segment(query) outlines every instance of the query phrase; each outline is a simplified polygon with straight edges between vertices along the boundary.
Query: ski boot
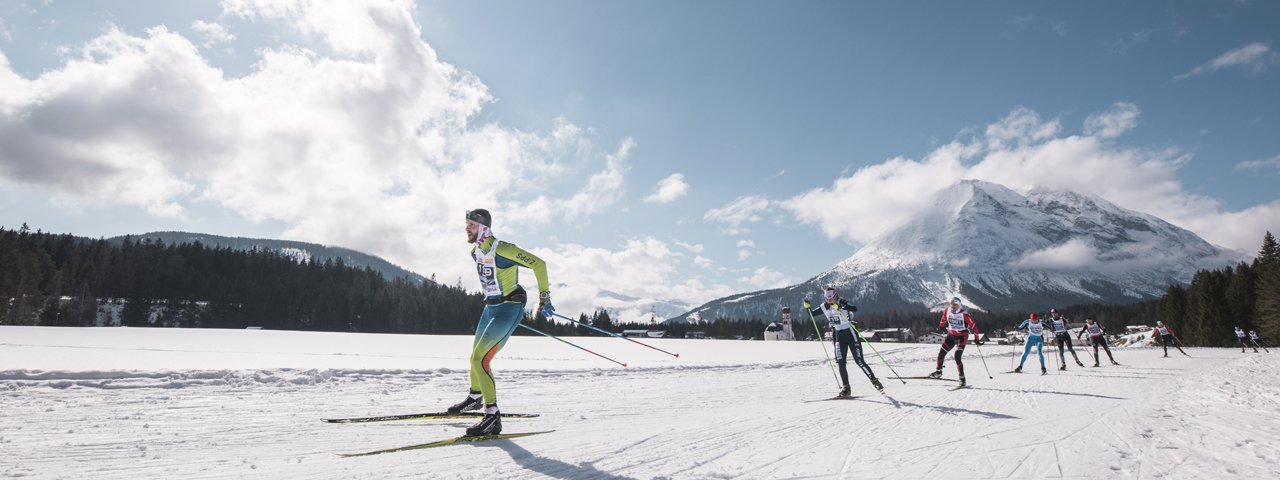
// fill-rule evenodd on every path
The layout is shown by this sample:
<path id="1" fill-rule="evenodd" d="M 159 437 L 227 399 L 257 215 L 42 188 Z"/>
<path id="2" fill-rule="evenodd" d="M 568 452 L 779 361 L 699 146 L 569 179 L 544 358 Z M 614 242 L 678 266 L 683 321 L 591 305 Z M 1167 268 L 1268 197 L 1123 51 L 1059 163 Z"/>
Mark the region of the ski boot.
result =
<path id="1" fill-rule="evenodd" d="M 1042 376 L 1045 375 L 1047 375 L 1047 369 L 1044 367 L 1042 367 Z"/>
<path id="2" fill-rule="evenodd" d="M 843 386 L 838 395 L 840 397 L 847 397 L 851 396 L 851 387 L 847 384 Z"/>
<path id="3" fill-rule="evenodd" d="M 872 378 L 871 381 L 872 385 L 880 392 L 883 393 L 884 389 L 884 388 L 881 382 L 876 378 Z"/>
<path id="4" fill-rule="evenodd" d="M 1022 366 L 1020 365 L 1013 370 L 1014 373 L 1021 373 L 1022 369 Z"/>
<path id="5" fill-rule="evenodd" d="M 1094 365 L 1093 363 L 1093 367 L 1100 367 L 1099 362 L 1096 362 L 1096 360 Z"/>
<path id="6" fill-rule="evenodd" d="M 481 393 L 472 391 L 468 395 L 464 400 L 452 406 L 448 407 L 447 412 L 452 415 L 456 415 L 462 412 L 478 410 L 482 407 Z"/>
<path id="7" fill-rule="evenodd" d="M 938 369 L 926 376 L 929 378 L 934 379 L 939 379 L 941 378 L 943 373 L 942 369 Z"/>
<path id="8" fill-rule="evenodd" d="M 1059 369 L 1060 371 L 1064 371 L 1067 370 L 1066 365 L 1064 364 L 1062 365 L 1061 365 Z"/>
<path id="9" fill-rule="evenodd" d="M 478 423 L 473 426 L 466 429 L 466 436 L 496 435 L 501 433 L 502 428 L 500 418 L 501 416 L 496 404 L 491 404 L 485 407 L 485 415 Z"/>
<path id="10" fill-rule="evenodd" d="M 1084 367 L 1085 365 L 1081 362 L 1078 360 L 1076 360 L 1077 365 L 1080 367 Z"/>
<path id="11" fill-rule="evenodd" d="M 959 379 L 959 387 L 964 388 L 962 387 L 967 387 L 967 385 L 965 377 L 961 376 Z"/>
<path id="12" fill-rule="evenodd" d="M 1117 362 L 1113 360 L 1111 362 L 1112 365 L 1118 366 L 1121 365 Z"/>

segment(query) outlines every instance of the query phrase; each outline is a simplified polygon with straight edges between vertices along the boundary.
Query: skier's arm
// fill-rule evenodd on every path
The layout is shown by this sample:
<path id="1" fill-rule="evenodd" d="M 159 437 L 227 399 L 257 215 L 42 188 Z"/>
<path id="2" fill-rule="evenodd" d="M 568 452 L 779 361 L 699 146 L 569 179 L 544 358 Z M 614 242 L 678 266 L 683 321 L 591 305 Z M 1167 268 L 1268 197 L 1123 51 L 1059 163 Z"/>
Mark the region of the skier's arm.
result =
<path id="1" fill-rule="evenodd" d="M 511 243 L 502 242 L 498 245 L 497 255 L 530 269 L 534 272 L 540 294 L 549 292 L 549 284 L 547 267 L 545 262 L 535 255 Z"/>
<path id="2" fill-rule="evenodd" d="M 1016 327 L 1015 330 L 1020 330 L 1025 328 L 1029 325 L 1030 321 L 1029 319 L 1026 319 Z"/>
<path id="3" fill-rule="evenodd" d="M 975 323 L 970 315 L 966 312 L 964 315 L 964 321 L 969 331 L 976 335 L 981 335 Z"/>
<path id="4" fill-rule="evenodd" d="M 939 328 L 946 329 L 947 323 L 947 311 L 945 307 L 942 312 L 941 317 L 939 324 Z"/>

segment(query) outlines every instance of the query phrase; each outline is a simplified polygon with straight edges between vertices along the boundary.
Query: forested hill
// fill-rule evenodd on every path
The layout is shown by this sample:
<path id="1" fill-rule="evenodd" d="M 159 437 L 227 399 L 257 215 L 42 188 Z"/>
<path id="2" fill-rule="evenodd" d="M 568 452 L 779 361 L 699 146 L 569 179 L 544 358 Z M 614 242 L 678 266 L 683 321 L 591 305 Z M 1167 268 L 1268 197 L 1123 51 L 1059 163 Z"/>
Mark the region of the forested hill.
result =
<path id="1" fill-rule="evenodd" d="M 272 251 L 245 251 L 193 243 L 169 244 L 152 240 L 115 242 L 29 231 L 25 225 L 19 230 L 0 229 L 0 301 L 0 323 L 8 325 L 61 325 L 68 326 L 109 325 L 243 328 L 250 325 L 273 329 L 413 333 L 471 333 L 483 306 L 482 299 L 459 288 L 401 279 L 389 280 L 369 268 L 352 268 L 340 261 L 299 261 Z"/>

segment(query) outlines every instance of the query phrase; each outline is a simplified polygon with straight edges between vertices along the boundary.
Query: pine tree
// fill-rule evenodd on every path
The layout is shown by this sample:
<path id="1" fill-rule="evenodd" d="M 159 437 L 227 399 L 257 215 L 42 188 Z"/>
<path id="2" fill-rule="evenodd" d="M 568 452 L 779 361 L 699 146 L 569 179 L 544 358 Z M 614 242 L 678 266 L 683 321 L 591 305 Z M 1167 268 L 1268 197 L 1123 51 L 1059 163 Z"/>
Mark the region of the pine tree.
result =
<path id="1" fill-rule="evenodd" d="M 1280 246 L 1269 230 L 1264 237 L 1263 244 L 1254 263 L 1257 276 L 1255 295 L 1256 300 L 1254 312 L 1254 319 L 1261 334 L 1265 337 L 1273 340 L 1280 337 Z"/>

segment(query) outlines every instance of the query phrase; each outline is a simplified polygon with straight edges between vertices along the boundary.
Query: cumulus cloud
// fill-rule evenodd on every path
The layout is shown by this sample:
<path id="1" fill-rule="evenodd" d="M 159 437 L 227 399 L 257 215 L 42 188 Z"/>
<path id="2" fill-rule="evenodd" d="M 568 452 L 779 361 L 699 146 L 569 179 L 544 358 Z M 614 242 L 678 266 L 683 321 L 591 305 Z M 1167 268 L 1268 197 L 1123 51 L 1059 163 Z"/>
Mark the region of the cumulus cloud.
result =
<path id="1" fill-rule="evenodd" d="M 675 263 L 679 256 L 666 243 L 648 236 L 628 241 L 618 250 L 571 244 L 561 244 L 551 248 L 533 248 L 529 250 L 547 262 L 553 283 L 566 285 L 564 289 L 553 289 L 553 298 L 558 308 L 566 312 L 583 312 L 592 310 L 601 291 L 617 292 L 632 297 L 651 300 L 676 300 L 691 304 L 700 304 L 712 299 L 728 295 L 736 291 L 725 285 L 704 283 L 701 279 L 678 276 Z M 536 287 L 531 275 L 521 278 L 527 288 Z M 603 265 L 612 265 L 620 268 L 599 268 Z"/>
<path id="2" fill-rule="evenodd" d="M 770 269 L 767 267 L 761 267 L 752 271 L 751 275 L 743 279 L 744 283 L 756 289 L 767 289 L 784 287 L 791 284 L 791 280 L 781 273 Z"/>
<path id="3" fill-rule="evenodd" d="M 771 207 L 771 201 L 764 197 L 758 196 L 740 196 L 727 205 L 709 210 L 704 216 L 705 220 L 720 223 L 723 231 L 730 234 L 744 234 L 750 231 L 742 225 L 749 223 L 757 222 L 763 219 L 761 215 Z"/>
<path id="4" fill-rule="evenodd" d="M 1252 207 L 1239 212 L 1225 212 L 1222 201 L 1188 192 L 1177 176 L 1179 168 L 1193 160 L 1190 155 L 1176 148 L 1121 148 L 1102 134 L 1133 128 L 1137 113 L 1129 119 L 1130 107 L 1115 107 L 1094 116 L 1098 128 L 1090 135 L 1063 135 L 1058 120 L 1044 120 L 1035 112 L 1020 106 L 973 138 L 959 139 L 940 146 L 920 159 L 892 158 L 836 179 L 832 185 L 814 189 L 776 203 L 805 223 L 818 226 L 829 238 L 864 243 L 933 207 L 927 202 L 932 194 L 962 179 L 976 179 L 1002 184 L 1023 192 L 1039 186 L 1097 195 L 1123 207 L 1154 215 L 1195 232 L 1212 243 L 1244 251 L 1253 251 L 1265 230 L 1280 231 L 1280 201 Z"/>
<path id="5" fill-rule="evenodd" d="M 133 205 L 159 216 L 183 217 L 193 201 L 219 205 L 253 221 L 275 221 L 287 226 L 282 237 L 356 248 L 441 278 L 470 277 L 460 219 L 464 210 L 484 206 L 495 213 L 495 231 L 518 239 L 520 231 L 559 219 L 579 219 L 603 212 L 623 194 L 632 140 L 601 149 L 588 132 L 563 119 L 549 120 L 549 133 L 529 132 L 477 121 L 477 115 L 495 99 L 478 77 L 440 60 L 414 20 L 414 3 L 407 0 L 328 2 L 317 0 L 223 0 L 222 22 L 248 21 L 294 32 L 301 43 L 259 47 L 259 57 L 249 73 L 232 79 L 206 61 L 196 42 L 160 26 L 136 36 L 113 27 L 82 45 L 71 46 L 66 63 L 28 79 L 17 75 L 0 54 L 0 182 L 37 188 L 72 206 Z M 587 178 L 575 185 L 563 178 Z"/>
<path id="6" fill-rule="evenodd" d="M 1192 76 L 1210 73 L 1226 68 L 1239 67 L 1253 74 L 1261 73 L 1277 61 L 1278 55 L 1270 50 L 1269 46 L 1262 43 L 1253 43 L 1226 52 L 1206 63 L 1202 64 L 1183 74 L 1174 77 L 1175 80 L 1183 80 Z"/>
<path id="7" fill-rule="evenodd" d="M 202 20 L 195 20 L 191 26 L 193 31 L 205 38 L 202 47 L 209 48 L 222 43 L 226 43 L 235 39 L 235 35 L 230 33 L 225 26 L 215 22 L 206 22 Z"/>
<path id="8" fill-rule="evenodd" d="M 1084 134 L 1107 138 L 1117 137 L 1137 126 L 1140 110 L 1136 105 L 1126 102 L 1117 102 L 1105 111 L 1089 115 L 1084 124 Z"/>
<path id="9" fill-rule="evenodd" d="M 699 256 L 694 257 L 693 262 L 700 267 L 705 268 L 710 268 L 713 264 L 711 260 L 705 257 Z"/>
<path id="10" fill-rule="evenodd" d="M 745 260 L 754 254 L 755 243 L 751 240 L 740 240 L 736 242 L 737 252 L 737 257 L 739 261 Z"/>
<path id="11" fill-rule="evenodd" d="M 683 196 L 687 193 L 689 186 L 684 180 L 684 175 L 677 173 L 669 176 L 658 182 L 654 189 L 653 193 L 644 199 L 644 203 L 669 203 Z"/>
<path id="12" fill-rule="evenodd" d="M 702 253 L 705 249 L 704 245 L 700 244 L 692 244 L 690 243 L 677 241 L 675 244 L 680 247 L 685 249 L 692 253 L 698 254 Z"/>
<path id="13" fill-rule="evenodd" d="M 1238 163 L 1234 166 L 1234 171 L 1251 170 L 1269 170 L 1273 169 L 1280 173 L 1280 155 L 1278 155 L 1273 157 L 1265 159 L 1245 161 Z"/>
<path id="14" fill-rule="evenodd" d="M 1083 239 L 1072 239 L 1063 244 L 1028 253 L 1010 265 L 1017 268 L 1034 269 L 1067 270 L 1085 269 L 1097 266 L 1099 262 L 1097 258 L 1098 250 Z"/>

